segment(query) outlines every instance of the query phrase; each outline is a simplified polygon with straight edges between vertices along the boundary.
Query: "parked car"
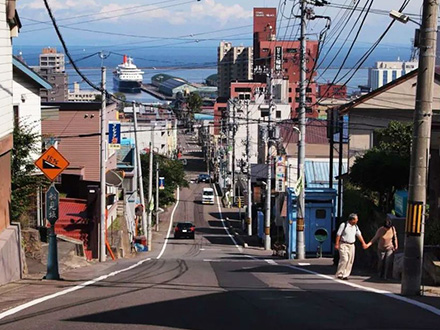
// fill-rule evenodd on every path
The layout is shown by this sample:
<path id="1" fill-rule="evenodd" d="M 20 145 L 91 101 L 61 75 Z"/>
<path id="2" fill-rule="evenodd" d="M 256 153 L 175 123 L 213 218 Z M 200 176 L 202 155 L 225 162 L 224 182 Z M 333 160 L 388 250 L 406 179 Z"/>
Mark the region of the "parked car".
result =
<path id="1" fill-rule="evenodd" d="M 210 183 L 211 182 L 211 178 L 210 175 L 206 174 L 202 174 L 204 173 L 200 174 L 199 175 L 196 181 L 199 183 L 202 182 L 206 183 Z"/>
<path id="2" fill-rule="evenodd" d="M 191 239 L 195 239 L 195 225 L 191 222 L 177 222 L 174 228 L 174 238 L 179 239 L 177 238 L 182 238 L 187 237 Z"/>

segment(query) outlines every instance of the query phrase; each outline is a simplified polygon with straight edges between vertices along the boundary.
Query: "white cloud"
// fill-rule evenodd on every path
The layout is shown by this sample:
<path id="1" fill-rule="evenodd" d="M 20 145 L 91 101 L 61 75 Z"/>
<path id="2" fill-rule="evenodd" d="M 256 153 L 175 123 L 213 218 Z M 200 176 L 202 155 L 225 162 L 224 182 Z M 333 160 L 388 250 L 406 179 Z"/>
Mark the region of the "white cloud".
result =
<path id="1" fill-rule="evenodd" d="M 217 3 L 213 0 L 206 0 L 202 3 L 191 5 L 191 16 L 194 18 L 202 18 L 206 17 L 213 18 L 223 24 L 230 20 L 241 19 L 247 19 L 252 17 L 252 11 L 244 9 L 241 5 L 235 4 L 231 6 L 227 6 L 220 3 Z"/>
<path id="2" fill-rule="evenodd" d="M 52 0 L 48 2 L 51 9 L 55 11 L 58 10 L 67 10 L 65 9 L 80 11 L 84 10 L 84 12 L 88 11 L 92 7 L 97 7 L 98 5 L 96 1 L 92 0 L 82 0 L 79 5 L 78 1 L 68 0 L 63 1 L 57 0 Z M 22 5 L 18 4 L 20 8 L 31 9 L 45 9 L 45 5 L 43 1 L 39 0 L 31 1 L 27 3 L 25 1 Z"/>

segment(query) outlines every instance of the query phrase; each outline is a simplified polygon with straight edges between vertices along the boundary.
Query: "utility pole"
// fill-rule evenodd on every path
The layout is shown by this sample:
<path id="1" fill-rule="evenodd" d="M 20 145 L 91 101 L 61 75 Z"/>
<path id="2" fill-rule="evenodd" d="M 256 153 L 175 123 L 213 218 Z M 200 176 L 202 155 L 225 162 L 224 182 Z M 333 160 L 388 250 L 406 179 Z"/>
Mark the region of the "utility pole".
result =
<path id="1" fill-rule="evenodd" d="M 247 181 L 248 189 L 247 187 L 248 192 L 247 223 L 247 231 L 249 236 L 252 236 L 252 191 L 251 176 L 250 153 L 250 142 L 249 119 L 249 102 L 246 102 L 247 120 L 246 119 L 247 127 L 246 152 L 247 158 Z"/>
<path id="2" fill-rule="evenodd" d="M 132 102 L 134 125 L 135 148 L 136 153 L 137 171 L 137 176 L 140 198 L 140 202 L 142 206 L 142 219 L 141 221 L 143 233 L 146 237 L 147 233 L 147 226 L 146 219 L 147 221 L 146 212 L 146 208 L 144 194 L 144 192 L 142 170 L 141 162 L 140 151 L 138 140 L 138 135 L 137 114 L 135 104 L 135 102 Z"/>
<path id="3" fill-rule="evenodd" d="M 148 200 L 148 219 L 147 223 L 148 229 L 147 228 L 148 236 L 147 234 L 148 246 L 148 251 L 151 251 L 152 247 L 152 212 L 151 205 L 153 196 L 152 193 L 153 170 L 153 165 L 154 133 L 154 126 L 152 126 L 151 135 L 150 147 L 149 164 L 149 179 Z"/>
<path id="4" fill-rule="evenodd" d="M 236 200 L 236 180 L 235 176 L 236 162 L 236 153 L 235 155 L 236 147 L 236 139 L 235 141 L 236 133 L 236 102 L 233 102 L 233 114 L 232 139 L 233 143 L 232 158 L 232 192 L 233 200 L 232 205 Z"/>
<path id="5" fill-rule="evenodd" d="M 156 165 L 156 206 L 155 210 L 156 218 L 156 231 L 159 231 L 159 163 L 157 160 Z"/>
<path id="6" fill-rule="evenodd" d="M 306 26 L 306 0 L 301 0 L 301 24 L 300 47 L 300 89 L 299 120 L 300 138 L 298 154 L 298 180 L 302 180 L 302 187 L 299 194 L 297 203 L 298 207 L 297 212 L 297 229 L 296 227 L 297 236 L 296 259 L 305 259 L 305 243 L 304 226 L 305 204 L 305 180 L 304 175 L 305 153 L 306 118 L 305 115 L 306 111 L 305 107 L 306 99 Z"/>
<path id="7" fill-rule="evenodd" d="M 272 189 L 271 185 L 272 177 L 272 158 L 270 145 L 271 139 L 271 115 L 273 103 L 272 78 L 272 74 L 270 70 L 267 79 L 267 87 L 269 95 L 269 103 L 268 124 L 266 140 L 267 146 L 267 161 L 268 167 L 267 178 L 267 182 L 266 189 L 267 187 L 266 200 L 265 228 L 264 250 L 271 250 L 271 238 L 270 234 L 271 218 L 271 195 Z"/>
<path id="8" fill-rule="evenodd" d="M 421 284 L 423 260 L 424 230 L 425 219 L 427 174 L 428 169 L 432 114 L 432 110 L 435 64 L 438 8 L 439 4 L 438 0 L 423 0 L 423 6 L 422 23 L 420 31 L 420 48 L 413 129 L 412 148 L 410 164 L 410 170 L 406 225 L 405 230 L 406 234 L 405 241 L 401 293 L 406 296 L 416 296 L 421 294 L 420 288 Z"/>
<path id="9" fill-rule="evenodd" d="M 101 89 L 102 87 L 101 96 L 101 106 L 100 137 L 101 135 L 100 144 L 100 224 L 99 257 L 100 262 L 105 262 L 106 260 L 106 192 L 106 126 L 106 68 L 101 66 Z"/>

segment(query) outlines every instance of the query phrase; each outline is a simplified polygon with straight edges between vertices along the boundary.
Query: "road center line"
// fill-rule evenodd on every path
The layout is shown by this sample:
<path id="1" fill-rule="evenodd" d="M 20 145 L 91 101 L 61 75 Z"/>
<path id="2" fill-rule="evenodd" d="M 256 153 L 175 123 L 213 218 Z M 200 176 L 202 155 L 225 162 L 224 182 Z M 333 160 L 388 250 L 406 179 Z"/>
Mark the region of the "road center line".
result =
<path id="1" fill-rule="evenodd" d="M 171 215 L 170 220 L 169 228 L 165 238 L 164 243 L 161 250 L 160 254 L 158 255 L 156 259 L 160 259 L 164 252 L 166 248 L 170 235 L 172 227 L 174 214 L 176 210 L 179 203 L 180 195 L 180 187 L 177 187 L 177 190 L 176 203 Z"/>
<path id="2" fill-rule="evenodd" d="M 216 186 L 214 184 L 214 189 L 216 194 L 217 202 L 217 204 L 221 221 L 224 229 L 233 242 L 235 246 L 239 251 L 241 254 L 243 250 L 239 245 L 238 245 L 234 237 L 230 234 L 229 230 L 226 226 L 223 217 L 220 205 L 219 196 Z"/>

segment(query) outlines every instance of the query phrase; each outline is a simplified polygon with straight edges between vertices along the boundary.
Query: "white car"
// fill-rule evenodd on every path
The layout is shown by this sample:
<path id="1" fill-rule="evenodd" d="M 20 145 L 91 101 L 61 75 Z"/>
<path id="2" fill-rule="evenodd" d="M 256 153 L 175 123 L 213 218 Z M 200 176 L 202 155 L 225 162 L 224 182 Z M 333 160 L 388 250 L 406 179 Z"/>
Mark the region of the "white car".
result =
<path id="1" fill-rule="evenodd" d="M 203 188 L 202 199 L 202 204 L 214 204 L 214 192 L 213 188 Z"/>

